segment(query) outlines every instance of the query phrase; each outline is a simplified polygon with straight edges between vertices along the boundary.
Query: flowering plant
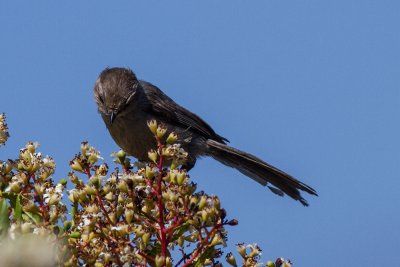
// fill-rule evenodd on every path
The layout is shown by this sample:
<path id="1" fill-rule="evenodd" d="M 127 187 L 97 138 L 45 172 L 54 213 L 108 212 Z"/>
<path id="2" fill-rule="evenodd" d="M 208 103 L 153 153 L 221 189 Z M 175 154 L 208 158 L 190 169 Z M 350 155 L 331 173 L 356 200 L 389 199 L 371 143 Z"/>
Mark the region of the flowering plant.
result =
<path id="1" fill-rule="evenodd" d="M 56 183 L 52 177 L 55 170 L 54 160 L 37 152 L 38 144 L 30 142 L 20 152 L 17 160 L 0 161 L 0 247 L 8 246 L 14 241 L 27 236 L 42 237 L 44 244 L 51 245 L 46 257 L 39 257 L 42 261 L 40 266 L 174 266 L 223 266 L 220 262 L 227 239 L 226 227 L 238 225 L 237 219 L 229 219 L 218 198 L 197 190 L 196 184 L 190 181 L 190 176 L 182 166 L 187 155 L 177 142 L 176 133 L 167 133 L 167 129 L 155 121 L 150 121 L 148 125 L 155 138 L 157 146 L 148 153 L 149 161 L 145 163 L 131 163 L 131 159 L 122 151 L 111 154 L 118 167 L 112 173 L 102 158 L 99 151 L 85 142 L 81 143 L 80 151 L 70 162 L 71 171 L 68 176 L 72 185 L 67 188 L 67 180 L 63 179 Z M 237 244 L 237 251 L 245 266 L 260 266 L 261 249 L 256 245 Z M 4 115 L 0 115 L 0 144 L 5 142 L 9 135 Z M 274 263 L 270 261 L 265 266 L 290 266 L 290 262 L 279 259 Z M 236 260 L 231 252 L 225 255 L 227 264 L 237 266 Z M 64 202 L 63 195 L 67 195 L 70 202 L 70 210 Z"/>

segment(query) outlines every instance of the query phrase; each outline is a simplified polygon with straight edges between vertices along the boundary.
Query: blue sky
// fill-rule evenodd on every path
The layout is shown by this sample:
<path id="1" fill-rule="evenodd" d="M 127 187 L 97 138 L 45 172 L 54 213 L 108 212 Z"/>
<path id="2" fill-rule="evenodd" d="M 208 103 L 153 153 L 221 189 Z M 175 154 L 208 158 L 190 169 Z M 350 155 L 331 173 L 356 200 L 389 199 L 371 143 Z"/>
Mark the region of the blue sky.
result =
<path id="1" fill-rule="evenodd" d="M 78 150 L 81 141 L 86 140 L 98 148 L 109 162 L 108 154 L 117 149 L 97 113 L 92 94 L 92 88 L 99 72 L 107 66 L 131 67 L 139 78 L 152 82 L 183 106 L 187 107 L 209 122 L 220 135 L 228 138 L 233 146 L 251 152 L 314 187 L 321 194 L 318 198 L 306 196 L 311 206 L 306 208 L 288 198 L 279 198 L 238 172 L 209 159 L 200 160 L 190 175 L 200 189 L 219 196 L 230 217 L 239 219 L 239 226 L 230 229 L 230 245 L 238 242 L 257 243 L 263 248 L 264 260 L 282 256 L 292 259 L 297 266 L 347 266 L 354 262 L 359 266 L 377 266 L 385 262 L 400 263 L 400 216 L 398 210 L 400 202 L 400 34 L 400 3 L 396 1 L 240 1 L 236 0 L 224 1 L 76 1 L 60 2 L 48 1 L 3 1 L 0 5 L 0 85 L 1 99 L 0 112 L 6 112 L 11 136 L 6 146 L 0 148 L 0 159 L 17 157 L 18 149 L 30 140 L 39 141 L 41 152 L 54 156 L 58 166 L 55 178 L 64 178 L 68 172 L 68 162 Z"/>

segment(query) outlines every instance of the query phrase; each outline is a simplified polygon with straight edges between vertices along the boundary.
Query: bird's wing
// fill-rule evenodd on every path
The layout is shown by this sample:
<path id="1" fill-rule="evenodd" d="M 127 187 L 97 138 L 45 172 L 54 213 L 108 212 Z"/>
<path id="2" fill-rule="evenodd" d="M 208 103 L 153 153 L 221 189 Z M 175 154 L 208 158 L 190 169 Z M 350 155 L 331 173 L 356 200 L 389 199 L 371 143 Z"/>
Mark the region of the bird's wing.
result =
<path id="1" fill-rule="evenodd" d="M 166 95 L 157 87 L 149 83 L 144 81 L 139 81 L 145 93 L 148 100 L 148 105 L 145 106 L 147 112 L 152 113 L 158 117 L 161 117 L 165 120 L 172 124 L 178 124 L 183 127 L 191 130 L 208 139 L 211 139 L 220 142 L 225 143 L 225 141 L 229 142 L 227 139 L 215 133 L 215 131 L 203 120 L 200 117 L 179 105 Z"/>

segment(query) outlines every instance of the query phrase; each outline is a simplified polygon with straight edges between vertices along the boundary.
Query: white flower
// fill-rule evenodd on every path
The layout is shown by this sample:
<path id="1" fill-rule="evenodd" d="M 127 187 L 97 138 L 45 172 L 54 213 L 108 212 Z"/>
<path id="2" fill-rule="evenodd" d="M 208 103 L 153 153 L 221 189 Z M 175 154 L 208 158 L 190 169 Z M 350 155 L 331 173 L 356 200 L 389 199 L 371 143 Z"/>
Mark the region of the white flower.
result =
<path id="1" fill-rule="evenodd" d="M 44 199 L 45 203 L 46 203 L 49 205 L 57 204 L 61 199 L 63 196 L 62 192 L 63 190 L 63 185 L 59 184 L 57 184 L 56 187 L 50 187 L 45 190 L 45 194 L 43 194 Z"/>
<path id="2" fill-rule="evenodd" d="M 61 184 L 57 184 L 55 190 L 55 192 L 62 195 L 62 190 L 63 192 L 64 186 Z"/>

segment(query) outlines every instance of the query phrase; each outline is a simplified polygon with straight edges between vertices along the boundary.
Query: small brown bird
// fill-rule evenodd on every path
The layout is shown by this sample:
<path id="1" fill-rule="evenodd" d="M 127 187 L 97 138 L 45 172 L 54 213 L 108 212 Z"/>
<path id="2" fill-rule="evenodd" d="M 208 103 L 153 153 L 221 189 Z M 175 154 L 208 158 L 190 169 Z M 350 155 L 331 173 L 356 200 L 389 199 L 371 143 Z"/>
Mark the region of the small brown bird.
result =
<path id="1" fill-rule="evenodd" d="M 197 157 L 210 156 L 222 163 L 239 171 L 264 186 L 268 186 L 272 192 L 281 196 L 285 194 L 301 202 L 304 206 L 308 206 L 307 202 L 301 195 L 299 190 L 318 196 L 315 190 L 286 173 L 270 165 L 257 157 L 227 145 L 228 140 L 216 133 L 208 124 L 195 114 L 177 104 L 157 87 L 147 82 L 138 80 L 132 70 L 124 68 L 106 68 L 100 75 L 95 84 L 94 94 L 98 109 L 112 137 L 121 148 L 131 155 L 142 161 L 147 160 L 149 150 L 156 147 L 155 140 L 147 125 L 147 121 L 154 119 L 162 123 L 171 131 L 175 132 L 178 136 L 178 141 L 189 155 L 185 166 L 188 170 L 194 167 Z"/>

